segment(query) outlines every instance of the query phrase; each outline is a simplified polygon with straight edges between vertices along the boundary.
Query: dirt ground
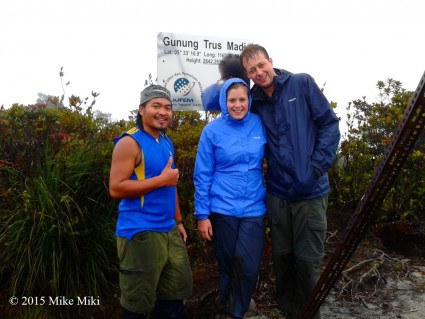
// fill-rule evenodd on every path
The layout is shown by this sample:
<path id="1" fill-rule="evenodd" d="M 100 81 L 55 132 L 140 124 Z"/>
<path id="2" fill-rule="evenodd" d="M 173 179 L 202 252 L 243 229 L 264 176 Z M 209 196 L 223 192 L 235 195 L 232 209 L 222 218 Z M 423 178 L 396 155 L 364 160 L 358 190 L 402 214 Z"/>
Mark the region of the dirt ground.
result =
<path id="1" fill-rule="evenodd" d="M 418 232 L 404 225 L 393 225 L 387 228 L 368 233 L 356 250 L 341 277 L 325 300 L 321 307 L 322 319 L 389 319 L 393 318 L 406 319 L 425 319 L 425 231 Z M 194 285 L 193 297 L 186 302 L 185 319 L 214 319 L 218 311 L 216 306 L 218 276 L 216 263 L 213 256 L 211 243 L 207 243 L 202 249 L 188 242 L 188 250 L 192 265 Z M 270 244 L 268 240 L 265 249 L 256 293 L 253 298 L 252 307 L 244 319 L 284 319 L 277 309 L 274 297 L 274 279 L 272 268 Z M 324 267 L 329 257 L 340 243 L 349 218 L 353 211 L 352 209 L 328 210 L 328 226 Z M 122 314 L 117 292 L 113 297 L 101 301 L 101 306 L 91 307 L 85 306 L 78 310 L 74 318 L 95 319 L 122 319 Z M 0 290 L 0 319 L 47 318 L 31 308 L 29 314 L 22 315 L 21 309 L 9 305 L 9 296 L 4 296 Z"/>
<path id="2" fill-rule="evenodd" d="M 412 319 L 425 319 L 425 240 L 421 237 L 425 232 L 415 237 L 405 229 L 397 232 L 389 227 L 385 232 L 377 232 L 381 237 L 370 231 L 357 248 L 340 279 L 325 300 L 321 307 L 322 318 L 349 319 L 387 319 L 391 318 Z M 202 319 L 214 318 L 217 311 L 216 301 L 218 276 L 216 263 L 212 256 L 212 247 L 208 243 L 202 251 L 188 251 L 192 255 L 194 279 L 194 296 L 187 302 L 186 314 L 185 318 Z M 273 297 L 274 289 L 274 278 L 272 270 L 270 244 L 266 243 L 261 271 L 257 288 L 250 310 L 244 318 L 249 319 L 281 319 L 285 317 L 279 313 Z M 328 258 L 339 244 L 350 215 L 353 211 L 345 210 L 329 210 L 328 215 L 328 229 L 326 243 L 326 254 L 323 267 Z"/>

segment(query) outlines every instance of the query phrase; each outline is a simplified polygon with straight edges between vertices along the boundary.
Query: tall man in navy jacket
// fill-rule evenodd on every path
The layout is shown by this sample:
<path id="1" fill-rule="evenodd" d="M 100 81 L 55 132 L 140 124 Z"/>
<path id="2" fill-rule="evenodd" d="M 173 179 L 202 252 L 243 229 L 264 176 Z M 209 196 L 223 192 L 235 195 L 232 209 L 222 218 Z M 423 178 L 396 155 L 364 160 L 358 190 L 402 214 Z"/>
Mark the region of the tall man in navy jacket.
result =
<path id="1" fill-rule="evenodd" d="M 276 297 L 280 309 L 286 314 L 286 318 L 295 318 L 307 300 L 320 276 L 320 266 L 324 253 L 324 239 L 327 226 L 326 215 L 328 193 L 330 189 L 327 172 L 334 161 L 340 138 L 339 120 L 325 97 L 311 76 L 307 74 L 293 74 L 287 71 L 273 68 L 273 62 L 264 47 L 256 44 L 250 44 L 241 52 L 240 59 L 247 75 L 255 84 L 252 90 L 252 112 L 259 114 L 265 126 L 268 137 L 268 145 L 266 149 L 267 171 L 266 183 L 267 187 L 267 207 L 271 230 L 273 258 L 273 266 L 276 278 Z M 320 318 L 319 311 L 315 318 Z"/>

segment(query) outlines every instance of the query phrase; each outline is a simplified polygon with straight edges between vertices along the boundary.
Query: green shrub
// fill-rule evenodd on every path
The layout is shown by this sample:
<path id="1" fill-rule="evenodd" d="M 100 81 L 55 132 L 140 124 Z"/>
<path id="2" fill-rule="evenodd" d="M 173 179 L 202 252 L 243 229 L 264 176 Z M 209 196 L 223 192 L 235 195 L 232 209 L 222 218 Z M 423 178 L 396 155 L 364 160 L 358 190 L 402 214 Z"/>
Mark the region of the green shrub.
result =
<path id="1" fill-rule="evenodd" d="M 27 107 L 16 105 L 10 109 L 0 111 L 0 122 L 3 135 L 0 141 L 0 245 L 0 274 L 2 290 L 8 295 L 53 296 L 65 296 L 72 297 L 89 295 L 96 296 L 108 295 L 116 289 L 117 277 L 117 262 L 114 233 L 116 214 L 116 203 L 109 198 L 107 186 L 112 147 L 112 139 L 125 125 L 118 123 L 114 125 L 107 125 L 103 121 L 99 122 L 89 114 L 80 114 L 67 109 L 47 108 L 41 105 Z"/>

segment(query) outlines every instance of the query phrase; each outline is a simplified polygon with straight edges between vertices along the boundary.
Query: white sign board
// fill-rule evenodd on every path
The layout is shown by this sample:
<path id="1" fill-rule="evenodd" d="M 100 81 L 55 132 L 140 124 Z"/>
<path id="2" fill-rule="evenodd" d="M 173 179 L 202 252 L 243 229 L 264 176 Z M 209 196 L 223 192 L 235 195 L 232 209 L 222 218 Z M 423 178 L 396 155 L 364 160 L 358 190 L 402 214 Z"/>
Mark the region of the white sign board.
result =
<path id="1" fill-rule="evenodd" d="M 158 84 L 165 86 L 172 94 L 173 110 L 220 110 L 218 103 L 218 93 L 222 83 L 229 77 L 241 77 L 248 82 L 239 61 L 239 54 L 249 42 L 248 40 L 221 38 L 204 36 L 167 33 L 158 33 L 157 44 L 157 68 Z"/>

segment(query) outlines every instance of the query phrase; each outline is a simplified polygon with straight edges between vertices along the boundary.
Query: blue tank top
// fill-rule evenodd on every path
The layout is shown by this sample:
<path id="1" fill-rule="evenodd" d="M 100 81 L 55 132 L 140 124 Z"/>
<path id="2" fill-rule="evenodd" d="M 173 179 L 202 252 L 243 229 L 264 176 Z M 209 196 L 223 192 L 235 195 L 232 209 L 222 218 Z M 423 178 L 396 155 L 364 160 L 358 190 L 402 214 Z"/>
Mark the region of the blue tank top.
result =
<path id="1" fill-rule="evenodd" d="M 165 232 L 169 232 L 175 224 L 174 218 L 176 209 L 176 186 L 165 186 L 156 189 L 137 198 L 126 198 L 121 200 L 118 209 L 118 218 L 116 228 L 116 235 L 120 237 L 126 237 L 129 241 L 136 234 L 144 231 Z M 135 167 L 130 179 L 135 180 L 143 180 L 160 175 L 162 171 L 167 164 L 170 156 L 174 157 L 174 150 L 172 142 L 166 135 L 162 135 L 157 139 L 136 127 L 135 127 L 114 140 L 115 145 L 123 136 L 131 136 L 139 145 L 141 152 L 141 159 L 139 164 Z"/>

